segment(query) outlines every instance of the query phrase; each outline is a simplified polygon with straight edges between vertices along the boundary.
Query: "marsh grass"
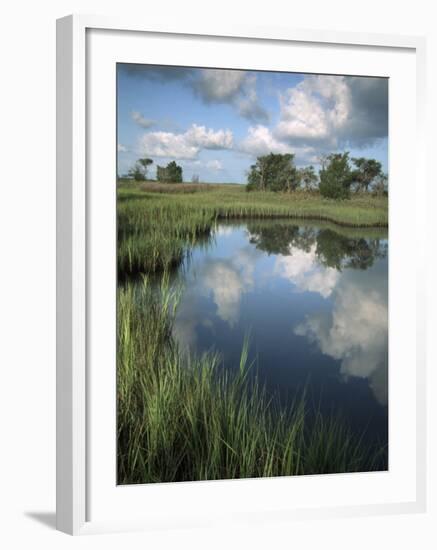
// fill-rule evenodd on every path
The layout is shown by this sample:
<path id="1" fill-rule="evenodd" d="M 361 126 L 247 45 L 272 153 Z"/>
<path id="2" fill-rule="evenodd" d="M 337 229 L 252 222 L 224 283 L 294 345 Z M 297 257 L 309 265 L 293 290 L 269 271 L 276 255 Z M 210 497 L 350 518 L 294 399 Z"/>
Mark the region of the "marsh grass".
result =
<path id="1" fill-rule="evenodd" d="M 118 225 L 118 243 L 117 250 L 119 275 L 141 273 L 151 273 L 165 270 L 178 265 L 194 244 L 209 236 L 212 225 L 211 212 L 199 211 L 186 207 L 178 208 L 135 201 L 119 204 L 117 209 Z"/>
<path id="2" fill-rule="evenodd" d="M 240 364 L 225 369 L 219 354 L 209 353 L 197 357 L 182 353 L 172 336 L 172 327 L 182 289 L 170 286 L 168 274 L 163 274 L 159 288 L 154 288 L 146 276 L 140 284 L 119 286 L 118 295 L 117 406 L 118 438 L 118 482 L 122 484 L 223 479 L 364 471 L 380 468 L 381 462 L 375 463 L 375 450 L 365 448 L 342 421 L 333 417 L 325 418 L 318 414 L 308 415 L 304 394 L 288 408 L 281 407 L 275 395 L 269 395 L 252 371 L 257 366 L 248 364 L 248 341 L 243 342 Z"/>
<path id="3" fill-rule="evenodd" d="M 324 200 L 314 193 L 246 193 L 244 187 L 232 185 L 168 186 L 120 182 L 117 191 L 117 246 L 119 282 L 117 304 L 117 406 L 118 482 L 122 484 L 348 472 L 386 469 L 387 449 L 369 448 L 354 436 L 343 420 L 308 409 L 304 394 L 288 407 L 282 407 L 277 396 L 268 394 L 256 377 L 256 365 L 248 365 L 248 342 L 243 343 L 240 365 L 225 365 L 217 352 L 195 356 L 182 353 L 172 336 L 172 328 L 182 289 L 170 283 L 169 272 L 189 256 L 194 245 L 209 244 L 217 223 L 247 219 L 265 220 L 290 218 L 314 220 L 355 227 L 387 227 L 387 199 L 362 196 L 342 203 Z M 130 281 L 132 275 L 140 276 L 141 283 Z"/>
<path id="4" fill-rule="evenodd" d="M 212 227 L 218 220 L 263 219 L 306 219 L 335 223 L 340 226 L 361 227 L 386 227 L 388 222 L 387 199 L 369 196 L 359 195 L 348 201 L 334 201 L 321 198 L 319 194 L 312 192 L 297 192 L 289 194 L 268 192 L 246 193 L 243 186 L 231 185 L 185 185 L 188 190 L 180 191 L 184 184 L 132 184 L 122 183 L 118 188 L 117 220 L 118 232 L 117 256 L 119 277 L 142 273 L 151 273 L 167 270 L 180 264 L 194 244 L 210 236 Z M 168 188 L 165 193 L 152 189 L 153 185 Z M 192 187 L 199 189 L 208 189 L 208 192 L 191 192 Z"/>

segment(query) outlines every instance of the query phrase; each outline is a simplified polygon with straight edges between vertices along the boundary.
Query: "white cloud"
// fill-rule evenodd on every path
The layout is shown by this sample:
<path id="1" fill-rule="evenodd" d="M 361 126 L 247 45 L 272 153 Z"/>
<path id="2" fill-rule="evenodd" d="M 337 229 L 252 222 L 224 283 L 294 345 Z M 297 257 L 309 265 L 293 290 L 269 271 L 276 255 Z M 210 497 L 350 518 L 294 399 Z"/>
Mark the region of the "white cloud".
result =
<path id="1" fill-rule="evenodd" d="M 141 151 L 150 156 L 163 157 L 169 157 L 177 159 L 190 159 L 194 158 L 198 155 L 200 148 L 187 142 L 185 134 L 174 134 L 174 133 L 158 131 L 144 134 L 140 140 L 140 147 Z"/>
<path id="2" fill-rule="evenodd" d="M 294 153 L 299 163 L 317 163 L 321 153 L 343 146 L 362 146 L 387 136 L 388 123 L 387 86 L 385 79 L 316 75 L 306 76 L 299 84 L 279 94 L 280 108 L 280 117 L 276 126 L 272 128 L 263 125 L 251 126 L 240 147 L 241 151 L 257 156 L 269 153 Z"/>
<path id="3" fill-rule="evenodd" d="M 232 148 L 233 142 L 233 135 L 231 131 L 227 130 L 220 130 L 216 131 L 194 124 L 186 132 L 179 134 L 168 132 L 158 131 L 145 133 L 140 139 L 140 151 L 150 156 L 163 157 L 167 157 L 177 159 L 195 159 L 202 149 L 211 149 L 215 150 Z"/>
<path id="4" fill-rule="evenodd" d="M 204 126 L 200 126 L 196 124 L 193 124 L 184 134 L 186 140 L 196 146 L 203 149 L 230 149 L 233 145 L 233 133 L 229 130 L 221 130 L 215 131 L 211 129 L 208 129 Z"/>
<path id="5" fill-rule="evenodd" d="M 245 71 L 216 69 L 205 69 L 200 73 L 200 77 L 193 86 L 205 102 L 227 102 L 234 99 L 243 89 L 246 77 Z"/>
<path id="6" fill-rule="evenodd" d="M 280 110 L 278 124 L 267 127 L 271 115 L 261 104 L 257 91 L 257 83 L 261 77 L 254 71 L 219 69 L 191 69 L 187 68 L 132 65 L 127 65 L 124 69 L 131 75 L 166 82 L 180 80 L 182 85 L 194 91 L 203 102 L 210 104 L 228 104 L 241 116 L 253 123 L 239 150 L 253 156 L 274 152 L 280 153 L 289 152 L 296 154 L 296 161 L 302 164 L 317 163 L 320 155 L 341 148 L 363 147 L 388 136 L 388 80 L 383 78 L 318 75 L 306 75 L 300 83 L 279 94 Z M 150 128 L 154 121 L 145 118 L 139 111 L 134 111 L 131 116 L 142 128 Z M 193 158 L 194 151 L 182 147 L 183 158 Z"/>
<path id="7" fill-rule="evenodd" d="M 132 111 L 131 116 L 132 120 L 141 127 L 144 128 L 148 128 L 154 125 L 155 123 L 154 121 L 150 119 L 146 119 L 140 112 L 136 111 Z"/>
<path id="8" fill-rule="evenodd" d="M 334 76 L 308 76 L 296 86 L 287 90 L 280 98 L 280 121 L 275 131 L 276 135 L 281 139 L 287 141 L 335 141 L 336 131 L 345 125 L 349 115 L 351 106 L 351 96 L 349 87 L 344 77 Z"/>
<path id="9" fill-rule="evenodd" d="M 261 105 L 258 98 L 256 90 L 256 75 L 245 71 L 237 70 L 211 69 L 203 69 L 198 79 L 194 80 L 192 83 L 194 89 L 206 103 L 228 103 L 234 106 L 242 117 L 246 118 L 253 121 L 268 121 L 269 117 L 268 113 Z"/>
<path id="10" fill-rule="evenodd" d="M 120 152 L 127 152 L 128 150 L 125 146 L 119 143 L 117 146 L 117 151 Z"/>
<path id="11" fill-rule="evenodd" d="M 134 65 L 130 64 L 123 67 L 124 71 L 133 76 L 164 82 L 179 80 L 194 90 L 205 103 L 226 103 L 234 107 L 239 113 L 243 117 L 253 121 L 265 122 L 269 120 L 268 112 L 262 106 L 259 101 L 256 90 L 257 74 L 242 70 L 216 69 L 193 69 L 178 67 Z"/>
<path id="12" fill-rule="evenodd" d="M 239 145 L 239 150 L 254 157 L 265 155 L 271 153 L 281 154 L 290 153 L 296 155 L 296 162 L 301 163 L 313 163 L 317 162 L 316 155 L 316 151 L 313 147 L 301 145 L 292 145 L 276 138 L 270 129 L 263 125 L 258 125 L 249 127 L 247 135 Z"/>
<path id="13" fill-rule="evenodd" d="M 243 91 L 243 94 L 238 98 L 236 102 L 240 115 L 245 118 L 254 122 L 259 121 L 265 122 L 269 121 L 269 114 L 259 102 L 256 90 L 256 76 L 253 74 L 247 74 Z"/>
<path id="14" fill-rule="evenodd" d="M 308 252 L 296 247 L 290 246 L 289 256 L 278 256 L 275 263 L 275 272 L 291 281 L 299 290 L 304 291 L 317 292 L 324 298 L 329 297 L 332 293 L 340 278 L 340 274 L 335 268 L 321 266 L 316 255 L 316 244 L 314 244 Z"/>
<path id="15" fill-rule="evenodd" d="M 312 144 L 323 150 L 344 145 L 360 147 L 388 135 L 388 88 L 386 79 L 319 75 L 306 76 L 299 84 L 280 95 L 280 120 L 274 131 L 275 138 L 291 144 Z"/>
<path id="16" fill-rule="evenodd" d="M 258 156 L 266 154 L 270 152 L 277 153 L 283 153 L 290 152 L 290 147 L 284 143 L 280 142 L 274 138 L 269 128 L 263 125 L 249 126 L 247 137 L 241 142 L 240 147 L 241 150 L 254 156 Z"/>

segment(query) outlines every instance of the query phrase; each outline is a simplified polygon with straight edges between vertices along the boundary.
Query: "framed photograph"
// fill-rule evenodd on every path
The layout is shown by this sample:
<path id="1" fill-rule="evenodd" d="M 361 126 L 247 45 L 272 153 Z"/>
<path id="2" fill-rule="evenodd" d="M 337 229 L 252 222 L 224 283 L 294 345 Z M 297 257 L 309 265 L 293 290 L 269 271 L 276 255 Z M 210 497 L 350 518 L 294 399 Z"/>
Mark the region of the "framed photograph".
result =
<path id="1" fill-rule="evenodd" d="M 87 16 L 71 16 L 57 21 L 57 528 L 71 534 L 116 530 L 211 525 L 227 522 L 327 517 L 425 511 L 426 497 L 425 429 L 424 258 L 422 207 L 424 202 L 423 147 L 424 39 L 412 37 L 361 35 L 278 29 L 176 29 Z"/>

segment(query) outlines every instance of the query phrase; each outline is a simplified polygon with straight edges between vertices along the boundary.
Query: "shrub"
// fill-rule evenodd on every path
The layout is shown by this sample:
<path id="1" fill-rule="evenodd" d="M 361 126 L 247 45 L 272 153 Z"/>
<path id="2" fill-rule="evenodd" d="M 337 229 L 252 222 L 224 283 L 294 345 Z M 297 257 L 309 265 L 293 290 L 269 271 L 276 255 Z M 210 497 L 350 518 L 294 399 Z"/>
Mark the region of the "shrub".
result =
<path id="1" fill-rule="evenodd" d="M 248 185 L 247 192 L 254 189 L 280 191 L 291 191 L 296 189 L 299 184 L 299 176 L 294 163 L 294 154 L 277 154 L 271 153 L 267 155 L 258 157 L 256 163 L 250 167 L 248 178 Z"/>
<path id="2" fill-rule="evenodd" d="M 182 183 L 183 179 L 182 174 L 182 166 L 177 165 L 175 161 L 171 161 L 166 167 L 157 166 L 157 178 L 158 182 L 169 183 Z"/>

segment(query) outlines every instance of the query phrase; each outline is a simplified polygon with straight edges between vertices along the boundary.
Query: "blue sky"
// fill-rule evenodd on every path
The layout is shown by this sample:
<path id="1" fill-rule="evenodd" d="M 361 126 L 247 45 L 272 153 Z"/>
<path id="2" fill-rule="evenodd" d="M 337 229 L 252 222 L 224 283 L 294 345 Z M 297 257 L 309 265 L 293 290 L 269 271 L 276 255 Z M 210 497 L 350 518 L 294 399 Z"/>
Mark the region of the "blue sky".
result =
<path id="1" fill-rule="evenodd" d="M 331 152 L 349 150 L 351 155 L 377 158 L 387 172 L 388 96 L 388 80 L 373 78 L 231 70 L 155 66 L 149 65 L 117 64 L 118 174 L 125 174 L 139 157 L 150 157 L 154 162 L 148 174 L 155 178 L 156 164 L 163 165 L 174 159 L 183 167 L 184 181 L 190 181 L 194 174 L 199 175 L 200 181 L 245 183 L 247 171 L 257 156 L 271 152 L 294 152 L 297 166 L 313 165 L 317 168 L 321 156 Z"/>

